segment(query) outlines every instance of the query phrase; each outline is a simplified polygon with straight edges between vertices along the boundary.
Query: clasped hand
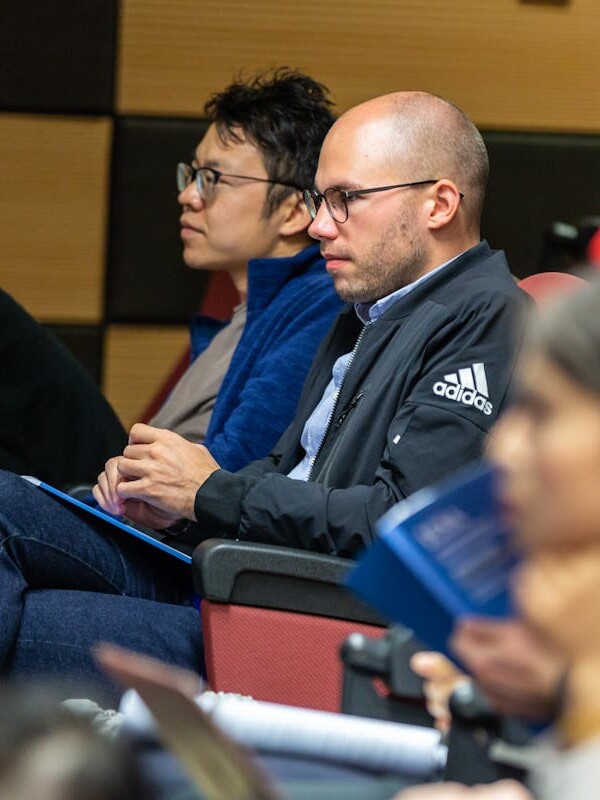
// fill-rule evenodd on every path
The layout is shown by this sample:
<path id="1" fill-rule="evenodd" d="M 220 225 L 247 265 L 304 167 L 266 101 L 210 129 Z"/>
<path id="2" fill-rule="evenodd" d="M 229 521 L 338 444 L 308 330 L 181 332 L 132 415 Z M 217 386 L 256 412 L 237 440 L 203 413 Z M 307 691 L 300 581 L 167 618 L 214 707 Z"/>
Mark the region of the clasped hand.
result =
<path id="1" fill-rule="evenodd" d="M 122 455 L 108 460 L 93 490 L 94 498 L 104 510 L 111 514 L 124 515 L 141 524 L 157 529 L 168 527 L 183 518 L 195 520 L 194 506 L 196 493 L 211 474 L 220 467 L 205 446 L 189 442 L 174 432 L 138 423 L 131 428 L 128 444 Z"/>

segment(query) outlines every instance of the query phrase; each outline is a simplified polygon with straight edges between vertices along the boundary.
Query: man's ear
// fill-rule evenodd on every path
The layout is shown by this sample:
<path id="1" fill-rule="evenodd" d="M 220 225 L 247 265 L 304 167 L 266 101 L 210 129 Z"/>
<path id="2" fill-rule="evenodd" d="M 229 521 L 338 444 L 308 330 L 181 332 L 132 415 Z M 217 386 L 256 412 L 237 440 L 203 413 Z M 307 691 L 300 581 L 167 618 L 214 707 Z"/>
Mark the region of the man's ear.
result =
<path id="1" fill-rule="evenodd" d="M 428 193 L 427 203 L 428 221 L 428 226 L 430 230 L 438 230 L 448 225 L 455 217 L 458 212 L 461 202 L 462 196 L 456 185 L 453 181 L 446 179 L 442 179 L 435 184 Z"/>
<path id="2" fill-rule="evenodd" d="M 276 211 L 280 219 L 280 235 L 287 237 L 293 236 L 306 231 L 311 222 L 311 219 L 302 195 L 301 191 L 295 191 L 284 199 Z"/>

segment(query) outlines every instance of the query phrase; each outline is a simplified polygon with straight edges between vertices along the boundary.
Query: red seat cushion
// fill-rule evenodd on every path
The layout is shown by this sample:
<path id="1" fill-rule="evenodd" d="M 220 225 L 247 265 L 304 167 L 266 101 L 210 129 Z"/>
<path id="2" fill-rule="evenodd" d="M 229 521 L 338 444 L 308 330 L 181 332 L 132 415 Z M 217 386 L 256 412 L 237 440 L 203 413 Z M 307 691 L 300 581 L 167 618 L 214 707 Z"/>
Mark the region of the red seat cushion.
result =
<path id="1" fill-rule="evenodd" d="M 342 669 L 339 653 L 341 645 L 352 632 L 359 632 L 371 637 L 384 635 L 386 629 L 371 625 L 285 611 L 215 603 L 203 599 L 201 606 L 206 665 L 209 684 L 214 691 L 233 692 L 250 695 L 256 699 L 302 707 L 339 712 L 341 703 Z"/>
<path id="2" fill-rule="evenodd" d="M 538 304 L 542 304 L 547 301 L 551 300 L 585 285 L 586 281 L 579 277 L 569 273 L 553 272 L 545 272 L 531 275 L 519 281 L 517 285 L 533 297 Z"/>

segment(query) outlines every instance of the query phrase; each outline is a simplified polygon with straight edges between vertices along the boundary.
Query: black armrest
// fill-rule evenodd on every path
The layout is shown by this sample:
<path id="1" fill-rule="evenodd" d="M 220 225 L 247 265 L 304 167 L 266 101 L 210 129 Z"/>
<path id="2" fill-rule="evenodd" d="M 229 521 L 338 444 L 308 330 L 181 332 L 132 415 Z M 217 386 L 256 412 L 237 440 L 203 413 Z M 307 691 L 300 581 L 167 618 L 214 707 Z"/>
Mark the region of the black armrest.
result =
<path id="1" fill-rule="evenodd" d="M 514 718 L 504 717 L 495 712 L 485 696 L 472 680 L 458 686 L 451 696 L 449 705 L 452 717 L 452 722 L 448 739 L 448 756 L 443 780 L 456 781 L 470 785 L 481 784 L 509 778 L 520 781 L 524 780 L 528 768 L 533 764 L 528 746 L 531 740 L 531 731 L 520 721 Z"/>
<path id="2" fill-rule="evenodd" d="M 354 562 L 350 560 L 306 551 L 256 543 L 214 539 L 210 539 L 201 543 L 195 550 L 193 556 L 193 573 L 195 590 L 202 596 L 213 601 L 263 607 L 304 613 L 377 625 L 385 625 L 380 617 L 345 588 L 345 579 Z"/>
<path id="3" fill-rule="evenodd" d="M 341 656 L 344 666 L 342 701 L 342 711 L 350 714 L 430 727 L 434 721 L 426 710 L 423 693 L 423 681 L 410 669 L 410 658 L 416 652 L 423 649 L 410 629 L 399 626 L 392 626 L 383 637 L 374 638 L 357 633 L 351 634 L 346 640 L 341 650 Z M 384 682 L 390 691 L 389 695 L 382 694 L 372 681 L 375 677 Z"/>

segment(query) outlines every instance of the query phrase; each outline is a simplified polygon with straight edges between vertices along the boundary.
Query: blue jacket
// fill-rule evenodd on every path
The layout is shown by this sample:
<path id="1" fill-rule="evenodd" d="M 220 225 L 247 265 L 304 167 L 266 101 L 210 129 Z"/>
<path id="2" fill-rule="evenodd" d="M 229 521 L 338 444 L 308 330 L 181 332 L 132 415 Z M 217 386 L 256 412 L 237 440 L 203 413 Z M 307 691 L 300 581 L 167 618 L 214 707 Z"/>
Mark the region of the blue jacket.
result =
<path id="1" fill-rule="evenodd" d="M 342 306 L 320 256 L 317 244 L 290 258 L 256 259 L 249 261 L 247 315 L 245 327 L 218 395 L 207 433 L 205 444 L 223 469 L 234 471 L 254 460 L 265 456 L 273 447 L 294 416 L 301 389 L 317 348 Z M 195 318 L 192 332 L 192 350 L 195 357 L 205 348 L 222 325 L 206 318 Z"/>

